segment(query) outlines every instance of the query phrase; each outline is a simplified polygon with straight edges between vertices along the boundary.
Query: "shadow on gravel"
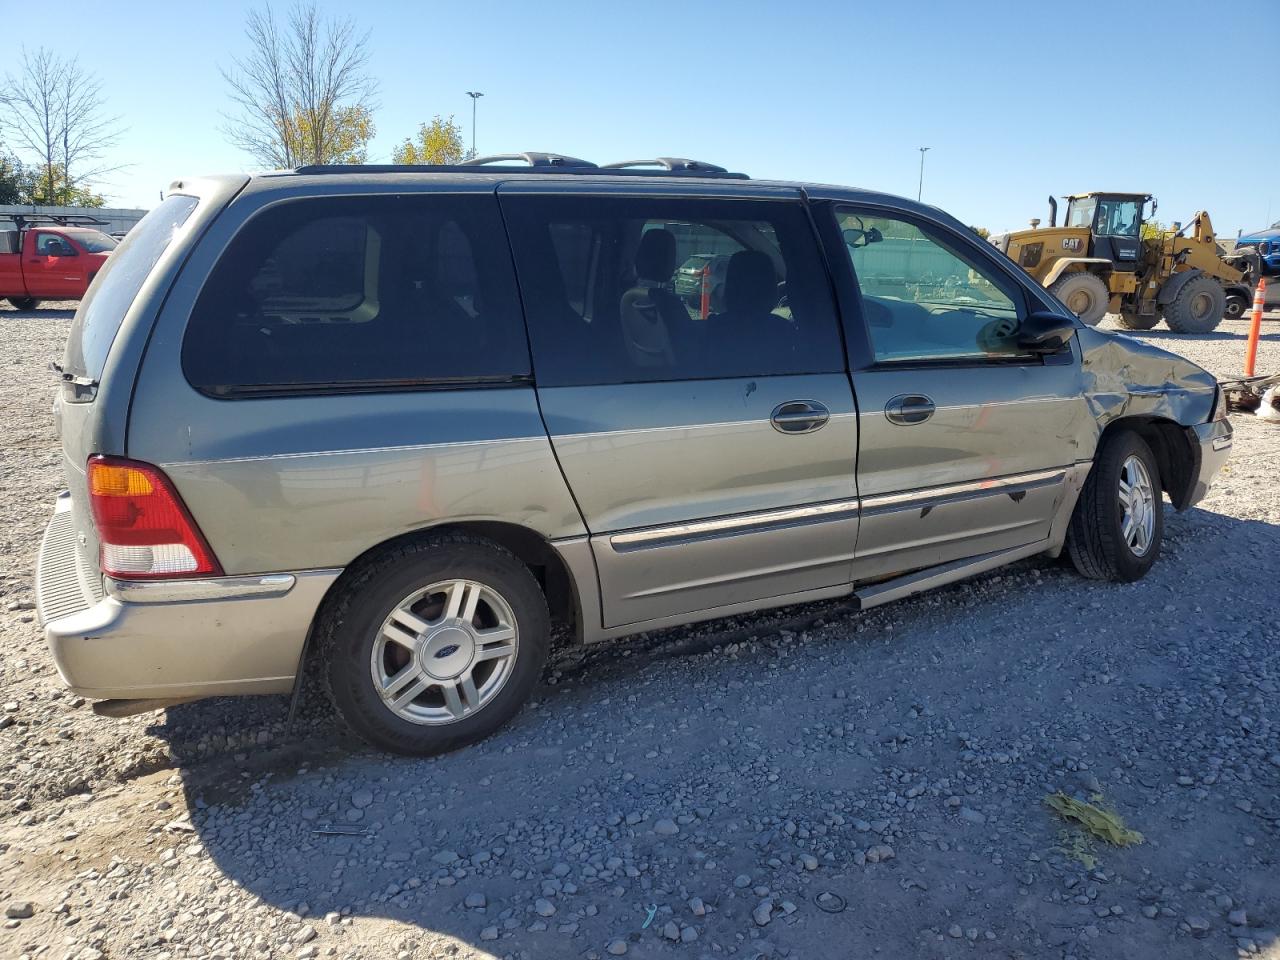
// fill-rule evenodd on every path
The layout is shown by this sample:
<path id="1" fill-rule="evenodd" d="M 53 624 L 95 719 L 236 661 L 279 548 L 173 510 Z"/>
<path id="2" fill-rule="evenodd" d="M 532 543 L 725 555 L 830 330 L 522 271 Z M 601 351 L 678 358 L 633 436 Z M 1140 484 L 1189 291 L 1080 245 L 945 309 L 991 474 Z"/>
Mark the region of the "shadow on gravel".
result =
<path id="1" fill-rule="evenodd" d="M 69 320 L 76 315 L 76 307 L 47 307 L 42 310 L 39 306 L 32 310 L 15 310 L 6 303 L 0 307 L 0 324 L 7 320 Z"/>
<path id="2" fill-rule="evenodd" d="M 36 320 L 47 319 L 53 320 L 58 319 L 72 319 L 75 313 L 75 309 L 39 309 L 28 311 L 7 310 L 0 307 L 0 324 L 6 321 L 21 320 L 26 321 L 36 319 Z"/>
<path id="3" fill-rule="evenodd" d="M 652 636 L 559 657 L 534 704 L 491 740 L 444 757 L 421 761 L 373 754 L 339 735 L 313 696 L 297 738 L 180 769 L 198 840 L 225 879 L 294 917 L 280 929 L 285 937 L 309 923 L 342 955 L 373 942 L 360 917 L 396 919 L 368 956 L 434 956 L 448 937 L 488 954 L 534 958 L 603 957 L 616 938 L 633 958 L 671 955 L 672 940 L 692 945 L 685 955 L 820 957 L 866 955 L 944 956 L 961 947 L 1008 956 L 1232 957 L 1239 950 L 1280 951 L 1280 755 L 1280 651 L 1273 628 L 1280 526 L 1195 510 L 1167 516 L 1165 555 L 1146 581 L 1128 586 L 1089 582 L 1050 560 L 1027 562 L 964 584 L 858 615 L 835 603 Z M 1041 803 L 1058 788 L 1084 796 L 1099 790 L 1148 842 L 1123 851 L 1087 847 L 1097 865 L 1082 866 L 1080 845 Z M 250 702 L 216 701 L 173 709 L 152 733 L 185 737 L 203 723 L 231 727 Z"/>

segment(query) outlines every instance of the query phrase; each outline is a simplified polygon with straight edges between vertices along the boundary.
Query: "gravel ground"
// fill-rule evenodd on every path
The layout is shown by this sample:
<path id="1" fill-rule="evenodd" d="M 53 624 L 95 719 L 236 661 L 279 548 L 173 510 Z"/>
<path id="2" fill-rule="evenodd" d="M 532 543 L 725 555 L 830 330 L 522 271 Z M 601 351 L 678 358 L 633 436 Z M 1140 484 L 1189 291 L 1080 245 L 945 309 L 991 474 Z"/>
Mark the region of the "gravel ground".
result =
<path id="1" fill-rule="evenodd" d="M 61 354 L 70 310 L 20 314 L 0 307 L 0 410 L 0 670 L 0 956 L 64 958 L 292 957 L 822 957 L 833 956 L 1170 957 L 1280 956 L 1280 586 L 1280 493 L 1275 483 L 1280 427 L 1237 414 L 1234 457 L 1204 504 L 1167 517 L 1165 555 L 1144 582 L 1123 586 L 1082 581 L 1061 564 L 1040 559 L 862 615 L 833 602 L 560 654 L 533 706 L 491 741 L 435 761 L 387 760 L 344 739 L 313 696 L 288 732 L 283 698 L 208 701 L 126 721 L 103 720 L 62 690 L 34 619 L 30 581 L 38 539 L 60 483 L 47 363 Z M 1146 842 L 1122 849 L 1092 842 L 1053 816 L 1042 800 L 1053 791 L 1103 798 Z M 1240 367 L 1245 323 L 1227 323 L 1211 336 L 1142 335 L 1227 376 Z M 1280 325 L 1268 324 L 1258 367 L 1280 370 Z"/>

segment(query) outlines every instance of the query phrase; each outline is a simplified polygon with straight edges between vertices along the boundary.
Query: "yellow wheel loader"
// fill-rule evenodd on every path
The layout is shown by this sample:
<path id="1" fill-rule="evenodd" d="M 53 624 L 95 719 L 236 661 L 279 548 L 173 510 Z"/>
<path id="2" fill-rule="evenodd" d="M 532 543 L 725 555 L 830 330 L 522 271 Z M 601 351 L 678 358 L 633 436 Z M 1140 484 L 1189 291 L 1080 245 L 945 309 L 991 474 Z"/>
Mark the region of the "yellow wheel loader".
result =
<path id="1" fill-rule="evenodd" d="M 1091 192 L 1070 196 L 1063 225 L 1057 226 L 1057 201 L 1051 196 L 1049 226 L 1043 228 L 1033 219 L 1031 229 L 990 237 L 991 242 L 1052 292 L 1086 323 L 1095 326 L 1107 312 L 1118 314 L 1122 327 L 1139 330 L 1152 329 L 1162 317 L 1173 331 L 1201 334 L 1213 330 L 1225 315 L 1238 315 L 1252 299 L 1251 274 L 1257 274 L 1245 257 L 1225 261 L 1217 245 L 1208 213 L 1201 210 L 1187 225 L 1143 237 L 1144 214 L 1154 216 L 1157 201 L 1149 194 Z"/>

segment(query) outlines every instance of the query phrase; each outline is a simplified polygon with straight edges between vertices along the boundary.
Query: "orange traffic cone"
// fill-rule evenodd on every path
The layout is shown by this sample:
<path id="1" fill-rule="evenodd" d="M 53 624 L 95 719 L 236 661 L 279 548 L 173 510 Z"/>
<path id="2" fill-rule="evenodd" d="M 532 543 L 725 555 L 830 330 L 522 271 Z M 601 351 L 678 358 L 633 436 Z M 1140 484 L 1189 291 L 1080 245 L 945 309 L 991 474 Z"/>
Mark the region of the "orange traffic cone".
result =
<path id="1" fill-rule="evenodd" d="M 1261 277 L 1256 288 L 1252 310 L 1252 321 L 1247 344 L 1244 374 L 1247 378 L 1253 376 L 1255 372 L 1256 357 L 1265 298 L 1266 278 Z"/>

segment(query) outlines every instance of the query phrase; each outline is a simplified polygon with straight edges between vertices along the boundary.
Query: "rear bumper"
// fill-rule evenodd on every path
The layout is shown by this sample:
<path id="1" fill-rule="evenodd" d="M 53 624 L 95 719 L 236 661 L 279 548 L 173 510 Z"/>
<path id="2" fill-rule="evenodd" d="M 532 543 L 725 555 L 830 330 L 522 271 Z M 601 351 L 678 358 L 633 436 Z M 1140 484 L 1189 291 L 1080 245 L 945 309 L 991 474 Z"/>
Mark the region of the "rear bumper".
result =
<path id="1" fill-rule="evenodd" d="M 287 692 L 291 687 L 308 630 L 323 597 L 341 571 L 323 570 L 271 575 L 146 583 L 105 581 L 82 558 L 72 531 L 69 498 L 60 498 L 42 543 L 36 581 L 37 607 L 60 677 L 76 694 L 99 699 L 168 698 Z"/>
<path id="2" fill-rule="evenodd" d="M 1188 427 L 1188 436 L 1198 451 L 1197 466 L 1191 480 L 1190 488 L 1184 507 L 1188 507 L 1200 501 L 1207 493 L 1213 479 L 1229 457 L 1233 439 L 1233 430 L 1228 419 L 1223 419 Z"/>

